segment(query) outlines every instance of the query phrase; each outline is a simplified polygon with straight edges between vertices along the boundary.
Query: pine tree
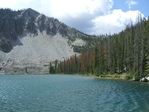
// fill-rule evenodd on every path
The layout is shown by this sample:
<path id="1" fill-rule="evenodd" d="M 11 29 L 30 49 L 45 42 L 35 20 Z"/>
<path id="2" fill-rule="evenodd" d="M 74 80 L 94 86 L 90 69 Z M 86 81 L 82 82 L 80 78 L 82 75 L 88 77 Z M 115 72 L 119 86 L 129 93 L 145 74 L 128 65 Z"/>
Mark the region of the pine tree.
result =
<path id="1" fill-rule="evenodd" d="M 94 61 L 95 59 L 94 69 L 94 73 L 95 75 L 99 75 L 99 50 L 97 46 L 95 48 L 95 57 Z"/>

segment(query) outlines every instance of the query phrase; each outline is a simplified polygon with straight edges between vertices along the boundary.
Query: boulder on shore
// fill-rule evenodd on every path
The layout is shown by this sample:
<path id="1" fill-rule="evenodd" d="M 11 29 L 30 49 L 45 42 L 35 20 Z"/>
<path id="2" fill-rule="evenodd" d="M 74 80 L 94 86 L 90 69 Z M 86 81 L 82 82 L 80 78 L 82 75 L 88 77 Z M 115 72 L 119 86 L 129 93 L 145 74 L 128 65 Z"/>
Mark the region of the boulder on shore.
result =
<path id="1" fill-rule="evenodd" d="M 146 77 L 139 80 L 142 82 L 148 82 L 149 80 L 148 81 L 149 77 Z"/>
<path id="2" fill-rule="evenodd" d="M 149 77 L 145 77 L 148 81 L 149 81 Z"/>

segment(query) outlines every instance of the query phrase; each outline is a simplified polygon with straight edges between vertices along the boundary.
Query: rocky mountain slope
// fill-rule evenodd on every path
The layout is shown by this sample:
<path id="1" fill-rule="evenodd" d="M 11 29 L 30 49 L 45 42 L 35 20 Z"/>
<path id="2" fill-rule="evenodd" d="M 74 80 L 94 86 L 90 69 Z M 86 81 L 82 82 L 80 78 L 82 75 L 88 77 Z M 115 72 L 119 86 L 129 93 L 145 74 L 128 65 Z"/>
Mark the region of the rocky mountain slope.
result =
<path id="1" fill-rule="evenodd" d="M 80 32 L 73 28 L 68 27 L 68 26 L 63 23 L 62 23 L 57 19 L 50 17 L 48 17 L 33 10 L 29 8 L 30 9 L 21 10 L 17 11 L 13 11 L 9 9 L 0 9 L 0 73 L 11 74 L 20 74 L 24 73 L 31 74 L 35 74 L 48 73 L 49 62 L 56 60 L 62 60 L 67 58 L 75 54 L 82 49 L 89 45 L 92 40 L 93 42 L 93 38 L 90 36 Z"/>

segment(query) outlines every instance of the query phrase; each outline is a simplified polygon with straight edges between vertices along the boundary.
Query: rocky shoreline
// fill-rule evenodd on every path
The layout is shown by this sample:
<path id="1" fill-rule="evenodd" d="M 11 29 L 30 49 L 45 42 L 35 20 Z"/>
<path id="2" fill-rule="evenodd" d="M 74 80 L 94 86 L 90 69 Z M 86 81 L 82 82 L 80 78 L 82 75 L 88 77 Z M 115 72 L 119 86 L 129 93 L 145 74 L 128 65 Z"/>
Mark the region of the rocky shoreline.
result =
<path id="1" fill-rule="evenodd" d="M 135 79 L 133 75 L 129 75 L 128 77 L 128 74 L 116 75 L 118 74 L 114 75 L 103 75 L 97 76 L 93 76 L 93 78 L 100 79 L 104 79 L 115 80 L 119 80 L 132 81 L 146 82 L 149 82 L 149 75 L 148 77 L 144 77 L 140 79 L 136 80 Z"/>
<path id="2" fill-rule="evenodd" d="M 141 78 L 140 81 L 143 82 L 149 82 L 149 77 L 143 77 L 145 78 Z"/>
<path id="3" fill-rule="evenodd" d="M 42 62 L 36 63 L 38 62 L 34 63 L 36 62 L 27 61 L 23 60 L 25 61 L 8 60 L 8 61 L 1 63 L 0 64 L 0 74 L 45 74 L 49 73 L 49 63 L 51 62 Z"/>

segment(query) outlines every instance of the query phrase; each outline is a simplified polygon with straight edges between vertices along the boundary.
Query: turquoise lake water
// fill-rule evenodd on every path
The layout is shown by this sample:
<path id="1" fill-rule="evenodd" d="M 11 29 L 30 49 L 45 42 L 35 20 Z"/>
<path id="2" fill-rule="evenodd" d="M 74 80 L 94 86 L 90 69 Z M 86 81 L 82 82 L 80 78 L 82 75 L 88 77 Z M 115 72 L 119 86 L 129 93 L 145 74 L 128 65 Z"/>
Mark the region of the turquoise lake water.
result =
<path id="1" fill-rule="evenodd" d="M 91 77 L 84 76 L 68 75 L 0 75 L 0 112 L 149 112 L 149 83 L 129 82 L 125 81 L 107 80 L 103 80 L 95 79 Z"/>

